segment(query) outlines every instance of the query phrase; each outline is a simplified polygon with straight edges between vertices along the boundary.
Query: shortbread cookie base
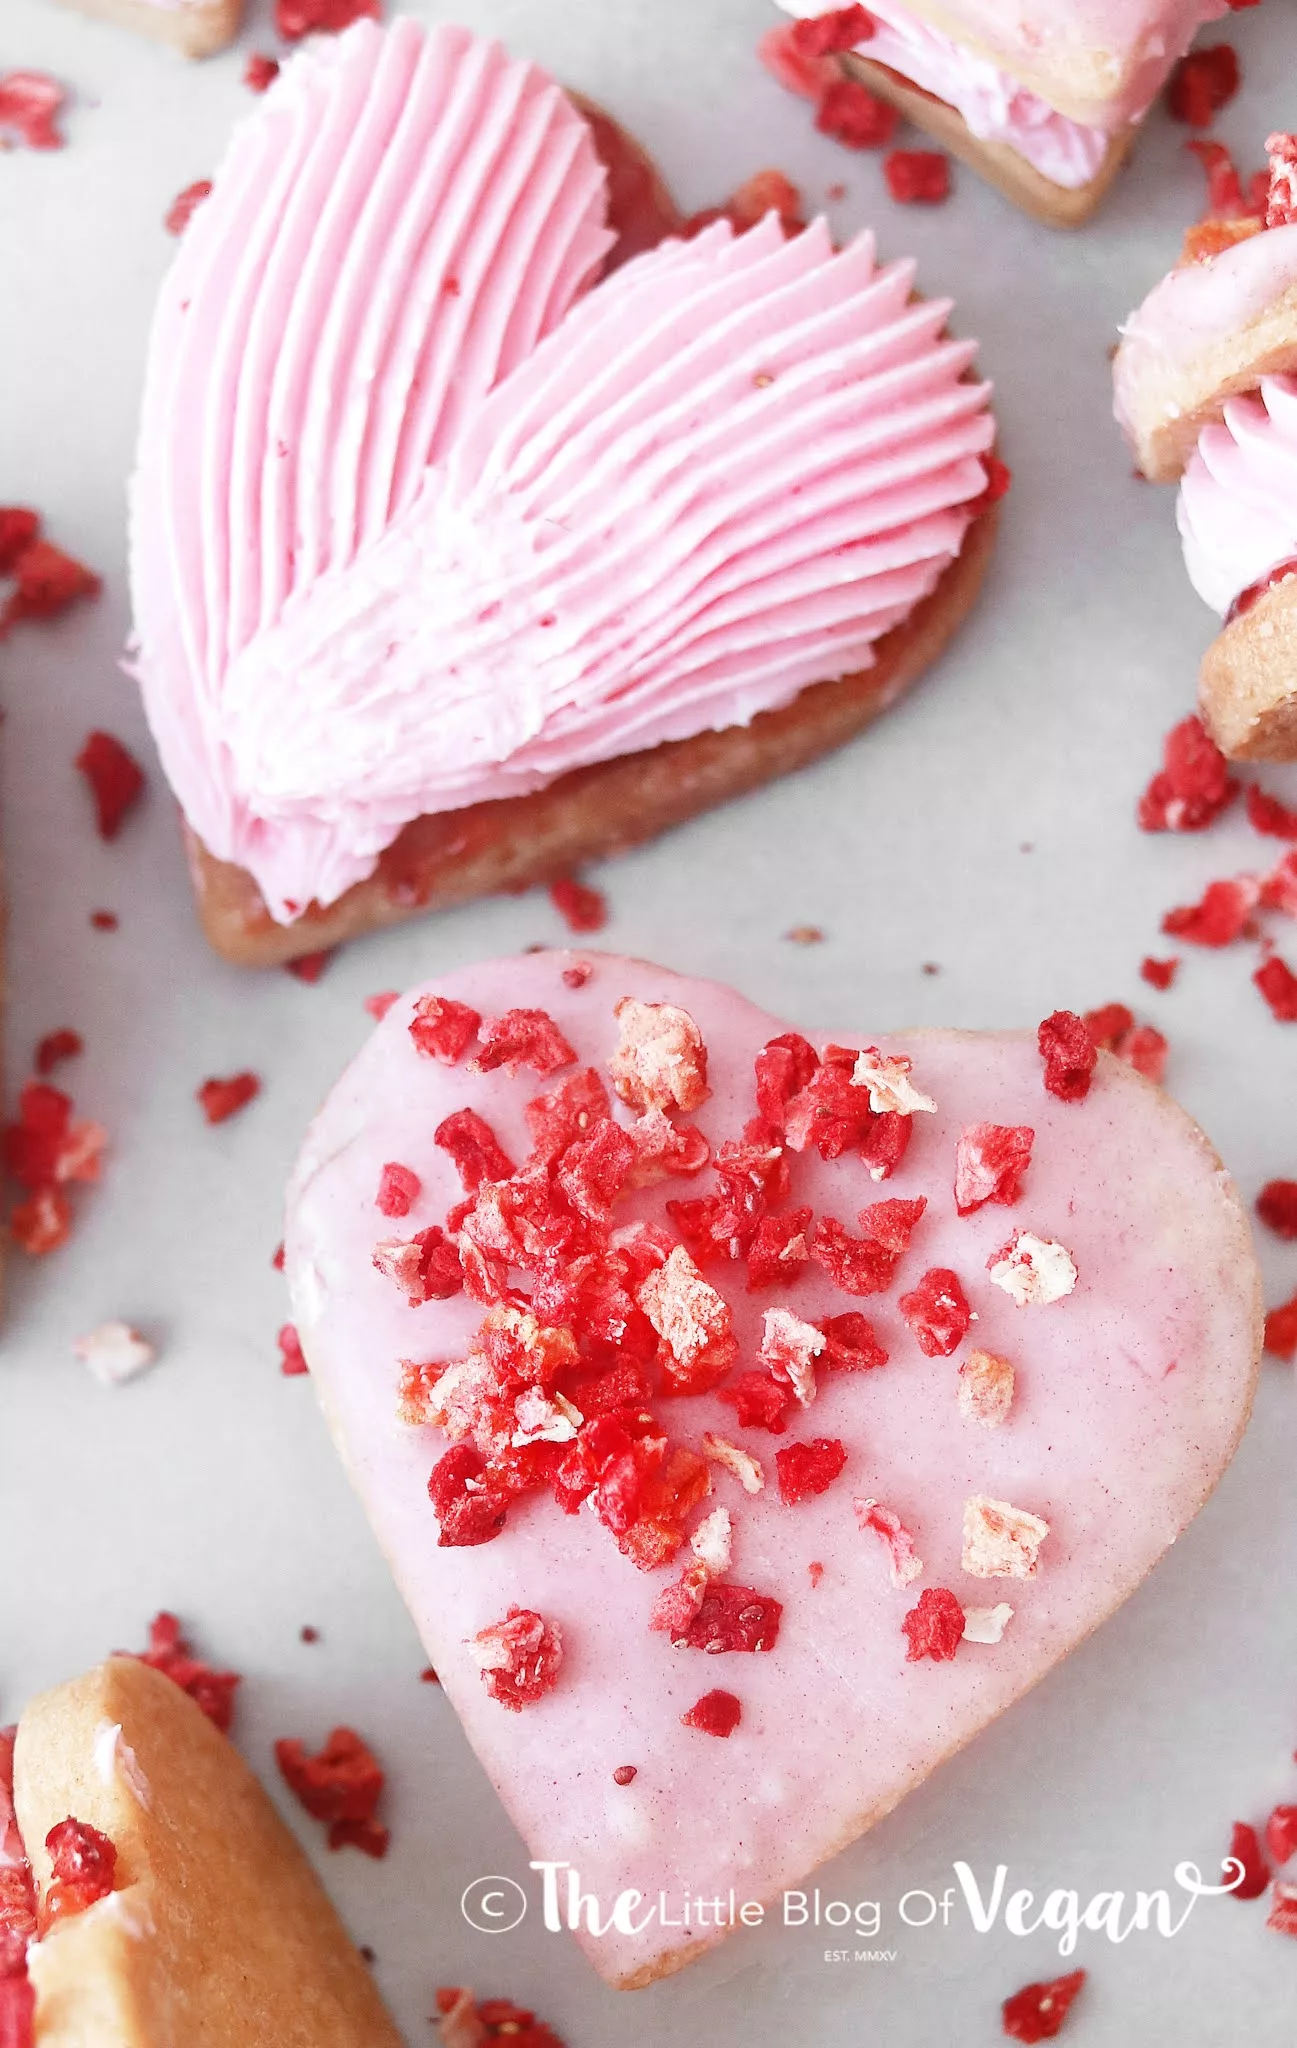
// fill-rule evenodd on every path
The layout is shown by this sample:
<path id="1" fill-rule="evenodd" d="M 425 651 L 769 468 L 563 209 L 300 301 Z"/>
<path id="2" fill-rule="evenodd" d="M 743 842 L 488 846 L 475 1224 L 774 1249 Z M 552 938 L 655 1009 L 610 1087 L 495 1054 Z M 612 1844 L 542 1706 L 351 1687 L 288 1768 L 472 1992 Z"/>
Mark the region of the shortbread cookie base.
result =
<path id="1" fill-rule="evenodd" d="M 1096 212 L 1124 161 L 1135 132 L 1131 127 L 1114 134 L 1097 176 L 1084 186 L 1071 188 L 1055 185 L 1008 145 L 976 137 L 955 108 L 891 70 L 850 52 L 841 59 L 844 69 L 877 96 L 887 101 L 1031 217 L 1053 228 L 1071 228 L 1081 225 Z"/>
<path id="2" fill-rule="evenodd" d="M 213 857 L 191 831 L 185 835 L 202 928 L 215 951 L 239 965 L 274 966 L 420 914 L 493 893 L 522 890 L 563 876 L 585 861 L 622 851 L 774 778 L 808 764 L 851 739 L 900 696 L 939 655 L 977 598 L 994 542 L 999 512 L 993 507 L 972 523 L 960 554 L 911 617 L 878 642 L 876 662 L 865 671 L 810 686 L 785 708 L 760 714 L 747 726 L 705 733 L 572 771 L 541 791 L 415 819 L 383 854 L 374 874 L 324 910 L 314 905 L 290 927 L 275 923 L 248 871 Z"/>
<path id="3" fill-rule="evenodd" d="M 198 4 L 175 6 L 154 6 L 147 0 L 62 0 L 64 4 L 92 18 L 121 26 L 167 44 L 191 58 L 203 58 L 222 50 L 236 38 L 240 25 L 243 0 L 198 0 Z"/>
<path id="4" fill-rule="evenodd" d="M 1220 749 L 1233 760 L 1297 761 L 1297 577 L 1291 577 L 1262 594 L 1246 612 L 1227 625 L 1208 649 L 1200 671 L 1200 705 L 1204 721 Z"/>
<path id="5" fill-rule="evenodd" d="M 1252 322 L 1213 341 L 1198 354 L 1176 362 L 1160 356 L 1146 363 L 1124 392 L 1126 413 L 1140 471 L 1151 481 L 1174 482 L 1180 477 L 1205 426 L 1221 419 L 1227 399 L 1257 390 L 1264 376 L 1297 373 L 1297 285 L 1270 303 Z M 1115 372 L 1120 380 L 1123 366 L 1120 349 Z"/>
<path id="6" fill-rule="evenodd" d="M 108 1834 L 118 1850 L 118 1891 L 55 1929 L 30 1952 L 37 2048 L 322 2048 L 402 2048 L 368 1973 L 301 1851 L 239 1753 L 172 1681 L 134 1659 L 112 1658 L 89 1674 L 36 1698 L 20 1719 L 15 1754 L 15 1806 L 39 1889 L 49 1880 L 46 1832 L 69 1814 Z M 115 1724 L 131 1753 L 145 1796 L 132 1789 L 129 1767 L 100 1767 L 107 1745 L 96 1741 Z"/>

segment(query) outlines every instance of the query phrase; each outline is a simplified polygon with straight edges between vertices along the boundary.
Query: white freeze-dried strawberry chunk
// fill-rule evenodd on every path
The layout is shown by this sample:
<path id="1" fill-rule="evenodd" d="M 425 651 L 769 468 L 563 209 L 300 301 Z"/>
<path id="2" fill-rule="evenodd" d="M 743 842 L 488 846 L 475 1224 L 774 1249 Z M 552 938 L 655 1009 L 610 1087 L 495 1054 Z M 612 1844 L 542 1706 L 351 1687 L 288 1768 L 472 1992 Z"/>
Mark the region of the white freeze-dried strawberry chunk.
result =
<path id="1" fill-rule="evenodd" d="M 148 1368 L 156 1358 L 155 1347 L 123 1320 L 109 1320 L 74 1342 L 74 1352 L 101 1385 L 113 1385 L 128 1381 Z"/>
<path id="2" fill-rule="evenodd" d="M 764 1312 L 764 1332 L 760 1354 L 775 1378 L 791 1386 L 800 1404 L 807 1407 L 815 1397 L 817 1388 L 814 1360 L 827 1349 L 827 1340 L 822 1330 L 784 1309 L 775 1308 Z"/>
<path id="3" fill-rule="evenodd" d="M 638 1301 L 670 1355 L 663 1362 L 668 1375 L 678 1389 L 696 1391 L 717 1383 L 738 1355 L 730 1308 L 724 1298 L 705 1281 L 687 1250 L 676 1245 L 662 1267 L 648 1275 L 639 1288 Z"/>
<path id="4" fill-rule="evenodd" d="M 745 1492 L 751 1495 L 759 1494 L 765 1486 L 764 1471 L 759 1461 L 749 1453 L 725 1439 L 706 1431 L 701 1438 L 702 1453 L 707 1460 L 731 1472 L 739 1481 Z"/>
<path id="5" fill-rule="evenodd" d="M 1065 1297 L 1073 1291 L 1078 1277 L 1077 1267 L 1068 1250 L 1058 1241 L 1043 1239 L 1030 1231 L 1022 1230 L 986 1262 L 991 1281 L 1008 1293 L 1018 1306 L 1049 1304 Z"/>
<path id="6" fill-rule="evenodd" d="M 514 1447 L 536 1442 L 565 1443 L 574 1439 L 584 1419 L 580 1410 L 559 1392 L 549 1399 L 539 1388 L 528 1388 L 515 1399 L 514 1411 L 518 1426 L 511 1440 Z"/>
<path id="7" fill-rule="evenodd" d="M 964 1503 L 962 1569 L 970 1575 L 983 1578 L 996 1577 L 1032 1578 L 1036 1575 L 1040 1549 L 1049 1531 L 1049 1524 L 1040 1517 L 1002 1501 L 983 1496 L 972 1496 Z"/>
<path id="8" fill-rule="evenodd" d="M 873 1499 L 855 1499 L 853 1505 L 861 1531 L 873 1531 L 881 1538 L 888 1552 L 890 1577 L 893 1587 L 903 1588 L 913 1582 L 924 1570 L 923 1562 L 915 1553 L 912 1536 L 896 1512 Z"/>
<path id="9" fill-rule="evenodd" d="M 710 1576 L 719 1576 L 729 1569 L 732 1557 L 733 1531 L 729 1510 L 721 1505 L 707 1515 L 692 1533 L 690 1540 L 691 1548 Z"/>
<path id="10" fill-rule="evenodd" d="M 627 1188 L 640 1188 L 656 1185 L 671 1177 L 696 1175 L 707 1165 L 710 1157 L 710 1143 L 695 1125 L 676 1125 L 660 1107 L 644 1111 L 626 1131 L 635 1148 L 635 1158 L 626 1181 Z"/>
<path id="11" fill-rule="evenodd" d="M 869 1090 L 870 1108 L 879 1113 L 896 1113 L 907 1117 L 918 1112 L 935 1112 L 937 1105 L 933 1100 L 916 1089 L 909 1079 L 913 1063 L 906 1055 L 884 1056 L 876 1046 L 864 1050 L 858 1056 L 852 1078 L 853 1085 L 865 1087 Z"/>
<path id="12" fill-rule="evenodd" d="M 668 1004 L 647 1004 L 626 996 L 615 1007 L 621 1037 L 608 1062 L 619 1097 L 636 1109 L 693 1112 L 707 1097 L 707 1054 L 699 1027 L 684 1009 Z"/>
<path id="13" fill-rule="evenodd" d="M 972 1350 L 960 1364 L 958 1378 L 958 1400 L 960 1412 L 966 1419 L 973 1420 L 986 1427 L 1001 1427 L 1009 1412 L 1015 1391 L 1015 1369 L 1010 1361 L 984 1350 Z"/>
<path id="14" fill-rule="evenodd" d="M 995 1644 L 1001 1641 L 1007 1624 L 1012 1618 L 1014 1609 L 1005 1602 L 989 1608 L 965 1608 L 964 1640 L 984 1644 Z"/>

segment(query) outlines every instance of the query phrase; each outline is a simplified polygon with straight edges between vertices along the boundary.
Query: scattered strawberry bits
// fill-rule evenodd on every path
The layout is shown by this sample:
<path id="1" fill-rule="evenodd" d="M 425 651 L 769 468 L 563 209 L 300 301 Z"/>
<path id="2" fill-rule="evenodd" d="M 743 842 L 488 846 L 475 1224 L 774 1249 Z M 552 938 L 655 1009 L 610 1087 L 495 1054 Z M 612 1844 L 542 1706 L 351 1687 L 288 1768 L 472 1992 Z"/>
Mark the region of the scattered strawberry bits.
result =
<path id="1" fill-rule="evenodd" d="M 65 1028 L 55 1030 L 45 1035 L 38 1043 L 35 1054 L 34 1063 L 37 1074 L 44 1079 L 57 1065 L 69 1059 L 80 1056 L 84 1049 L 84 1042 L 77 1032 Z"/>
<path id="2" fill-rule="evenodd" d="M 485 2044 L 499 2040 L 508 2042 L 511 2048 L 565 2048 L 558 2036 L 546 2025 L 536 2021 L 534 2013 L 506 1999 L 491 1999 L 475 2002 L 471 1990 L 455 1987 L 440 1987 L 436 1994 L 438 2032 L 442 2048 L 485 2048 Z"/>
<path id="3" fill-rule="evenodd" d="M 1297 1022 L 1297 977 L 1277 955 L 1271 955 L 1254 974 L 1252 979 L 1278 1022 Z"/>
<path id="4" fill-rule="evenodd" d="M 278 60 L 265 54 L 254 52 L 249 55 L 243 74 L 243 84 L 255 94 L 263 94 L 279 74 L 280 66 Z"/>
<path id="5" fill-rule="evenodd" d="M 979 1578 L 998 1577 L 1033 1578 L 1036 1574 L 1040 1548 L 1049 1532 L 1049 1524 L 1033 1514 L 985 1496 L 975 1495 L 966 1500 L 963 1519 L 962 1570 Z"/>
<path id="6" fill-rule="evenodd" d="M 1004 1290 L 1019 1307 L 1050 1304 L 1068 1296 L 1076 1286 L 1078 1272 L 1070 1253 L 1057 1241 L 1043 1239 L 1024 1229 L 1019 1232 L 988 1261 L 987 1268 L 993 1283 Z"/>
<path id="7" fill-rule="evenodd" d="M 1241 75 L 1236 51 L 1230 44 L 1219 44 L 1196 49 L 1180 60 L 1173 70 L 1167 89 L 1167 106 L 1172 118 L 1196 128 L 1208 128 L 1217 113 L 1229 103 L 1238 91 Z"/>
<path id="8" fill-rule="evenodd" d="M 1274 1808 L 1267 1822 L 1265 1833 L 1266 1845 L 1275 1864 L 1281 1866 L 1297 1854 L 1297 1805 L 1286 1804 Z"/>
<path id="9" fill-rule="evenodd" d="M 472 1071 L 489 1072 L 504 1067 L 511 1075 L 524 1065 L 545 1078 L 576 1060 L 576 1054 L 546 1011 L 538 1009 L 515 1009 L 481 1026 L 479 1055 L 470 1063 Z"/>
<path id="10" fill-rule="evenodd" d="M 1250 1901 L 1262 1896 L 1268 1887 L 1270 1875 L 1256 1830 L 1249 1824 L 1237 1821 L 1232 1828 L 1229 1852 L 1225 1868 L 1226 1881 L 1236 1873 L 1227 1867 L 1233 1863 L 1239 1873 L 1239 1878 L 1230 1895 L 1239 1900 Z"/>
<path id="11" fill-rule="evenodd" d="M 1044 1088 L 1060 1100 L 1069 1102 L 1083 1100 L 1088 1094 L 1097 1060 L 1097 1049 L 1083 1019 L 1073 1012 L 1059 1010 L 1044 1020 L 1038 1028 L 1038 1047 L 1044 1066 Z"/>
<path id="12" fill-rule="evenodd" d="M 703 1433 L 701 1447 L 705 1458 L 733 1474 L 739 1481 L 744 1491 L 750 1495 L 756 1495 L 763 1490 L 765 1482 L 763 1468 L 755 1457 L 712 1433 Z"/>
<path id="13" fill-rule="evenodd" d="M 1248 934 L 1252 924 L 1253 915 L 1261 899 L 1261 884 L 1256 876 L 1244 875 L 1230 879 L 1211 882 L 1198 903 L 1171 909 L 1162 920 L 1162 931 L 1193 944 L 1211 948 L 1223 947 Z"/>
<path id="14" fill-rule="evenodd" d="M 368 1015 L 377 1022 L 382 1022 L 391 1008 L 399 999 L 399 992 L 394 990 L 373 993 L 365 998 L 363 1005 Z"/>
<path id="15" fill-rule="evenodd" d="M 627 996 L 614 1008 L 621 1036 L 608 1064 L 619 1098 L 635 1109 L 692 1112 L 708 1098 L 706 1050 L 698 1026 L 685 1010 L 668 1004 L 645 1004 Z"/>
<path id="16" fill-rule="evenodd" d="M 57 126 L 57 117 L 66 99 L 64 88 L 47 74 L 31 70 L 19 70 L 0 75 L 0 137 L 11 135 L 30 148 L 37 150 L 59 149 L 65 145 Z"/>
<path id="17" fill-rule="evenodd" d="M 704 1579 L 702 1596 L 693 1612 L 682 1611 L 675 1619 L 654 1617 L 654 1628 L 664 1628 L 673 1647 L 697 1649 L 709 1654 L 752 1654 L 769 1652 L 776 1645 L 782 1612 L 781 1603 L 744 1586 Z"/>
<path id="18" fill-rule="evenodd" d="M 390 1218 L 404 1218 L 421 1194 L 421 1180 L 411 1169 L 397 1162 L 387 1162 L 383 1166 L 375 1199 L 376 1206 L 383 1215 Z"/>
<path id="19" fill-rule="evenodd" d="M 194 214 L 214 189 L 211 179 L 202 179 L 194 182 L 182 190 L 173 201 L 164 218 L 164 227 L 169 234 L 179 236 L 183 234 Z"/>
<path id="20" fill-rule="evenodd" d="M 1258 1196 L 1256 1204 L 1257 1212 L 1263 1222 L 1281 1238 L 1292 1240 L 1297 1238 L 1297 1180 L 1275 1179 L 1265 1185 Z"/>
<path id="21" fill-rule="evenodd" d="M 729 1738 L 741 1721 L 741 1704 L 735 1695 L 722 1689 L 714 1689 L 703 1696 L 681 1716 L 681 1725 L 721 1738 Z"/>
<path id="22" fill-rule="evenodd" d="M 110 1839 L 92 1826 L 69 1817 L 53 1826 L 44 1840 L 51 1859 L 51 1873 L 39 1903 L 38 1930 L 43 1938 L 52 1926 L 73 1915 L 81 1913 L 113 1891 L 118 1850 Z"/>
<path id="23" fill-rule="evenodd" d="M 260 1092 L 261 1084 L 259 1078 L 251 1072 L 242 1072 L 226 1078 L 210 1078 L 197 1089 L 197 1099 L 209 1124 L 214 1125 L 224 1122 L 248 1105 Z"/>
<path id="24" fill-rule="evenodd" d="M 823 1331 L 785 1310 L 771 1309 L 764 1312 L 764 1331 L 760 1355 L 776 1380 L 788 1383 L 801 1406 L 809 1406 L 816 1393 L 815 1360 L 826 1350 L 827 1342 Z"/>
<path id="25" fill-rule="evenodd" d="M 853 1086 L 867 1088 L 870 1108 L 875 1114 L 896 1114 L 907 1118 L 917 1112 L 934 1113 L 937 1106 L 932 1099 L 915 1088 L 909 1078 L 913 1062 L 905 1055 L 886 1057 L 875 1047 L 862 1051 L 857 1058 L 852 1077 Z"/>
<path id="26" fill-rule="evenodd" d="M 1297 1883 L 1279 1880 L 1274 1884 L 1271 1907 L 1266 1923 L 1267 1929 L 1297 1937 Z"/>
<path id="27" fill-rule="evenodd" d="M 100 578 L 66 553 L 42 538 L 23 538 L 26 526 L 18 524 L 33 516 L 20 509 L 0 514 L 0 521 L 8 521 L 8 533 L 0 532 L 5 552 L 0 564 L 0 574 L 13 579 L 16 586 L 0 607 L 0 639 L 5 638 L 14 625 L 29 620 L 54 619 L 78 599 L 97 596 L 102 587 Z"/>
<path id="28" fill-rule="evenodd" d="M 788 31 L 789 42 L 794 49 L 808 58 L 824 57 L 848 51 L 871 38 L 874 33 L 874 23 L 863 5 L 851 5 L 795 21 Z"/>
<path id="29" fill-rule="evenodd" d="M 1169 1048 L 1165 1037 L 1152 1026 L 1138 1025 L 1128 1006 L 1114 1002 L 1086 1014 L 1083 1020 L 1097 1050 L 1108 1051 L 1159 1085 L 1163 1077 Z"/>
<path id="30" fill-rule="evenodd" d="M 1260 834 L 1288 841 L 1297 841 L 1297 809 L 1288 807 L 1255 784 L 1249 784 L 1246 793 L 1246 807 L 1249 824 Z"/>
<path id="31" fill-rule="evenodd" d="M 924 1274 L 915 1289 L 902 1296 L 897 1305 L 924 1355 L 928 1357 L 947 1356 L 956 1350 L 966 1334 L 972 1319 L 972 1312 L 957 1275 L 949 1269 L 933 1268 Z"/>
<path id="32" fill-rule="evenodd" d="M 552 902 L 567 926 L 573 933 L 589 933 L 601 930 L 609 920 L 606 900 L 601 892 L 578 882 L 574 877 L 565 877 L 551 884 L 549 892 Z"/>
<path id="33" fill-rule="evenodd" d="M 957 1145 L 954 1189 L 957 1211 L 963 1217 L 991 1201 L 1011 1206 L 1019 1197 L 1022 1177 L 1030 1162 L 1035 1130 L 1026 1126 L 1011 1127 L 986 1123 L 968 1126 L 961 1132 Z"/>
<path id="34" fill-rule="evenodd" d="M 1267 1313 L 1264 1328 L 1264 1348 L 1268 1352 L 1290 1362 L 1297 1356 L 1297 1292 L 1289 1301 Z"/>
<path id="35" fill-rule="evenodd" d="M 126 816 L 138 801 L 145 787 L 145 777 L 137 762 L 113 735 L 100 731 L 91 731 L 75 763 L 89 785 L 94 801 L 99 834 L 106 842 L 115 839 Z"/>
<path id="36" fill-rule="evenodd" d="M 975 1349 L 960 1363 L 958 1378 L 958 1402 L 961 1416 L 989 1428 L 999 1427 L 1006 1419 L 1012 1404 L 1015 1388 L 1015 1369 L 1008 1360 L 987 1351 Z"/>
<path id="37" fill-rule="evenodd" d="M 950 193 L 950 163 L 944 152 L 896 149 L 884 159 L 884 174 L 891 197 L 901 203 L 938 204 L 946 200 Z"/>
<path id="38" fill-rule="evenodd" d="M 1070 2009 L 1085 1982 L 1087 1972 L 1079 1970 L 1054 1980 L 1028 1984 L 1004 2002 L 1002 2008 L 1003 2031 L 1006 2037 L 1024 2043 L 1033 2044 L 1055 2038 L 1059 2033 Z"/>
<path id="39" fill-rule="evenodd" d="M 361 18 L 381 19 L 381 0 L 275 0 L 275 24 L 277 32 L 284 41 L 293 42 L 313 33 L 339 33 Z"/>
<path id="40" fill-rule="evenodd" d="M 1172 985 L 1180 965 L 1179 958 L 1161 959 L 1147 956 L 1141 961 L 1140 970 L 1141 977 L 1156 989 L 1164 991 Z"/>
<path id="41" fill-rule="evenodd" d="M 1163 767 L 1152 780 L 1138 803 L 1138 822 L 1143 831 L 1204 831 L 1237 797 L 1240 785 L 1229 773 L 1227 761 L 1195 715 L 1173 728 L 1165 738 Z"/>
<path id="42" fill-rule="evenodd" d="M 112 1319 L 75 1341 L 73 1348 L 75 1354 L 101 1385 L 116 1385 L 132 1379 L 152 1365 L 156 1357 L 155 1348 L 127 1323 Z"/>
<path id="43" fill-rule="evenodd" d="M 794 1505 L 824 1492 L 839 1477 L 847 1461 L 846 1449 L 840 1440 L 820 1437 L 788 1445 L 776 1452 L 775 1457 L 780 1498 L 785 1504 Z"/>
<path id="44" fill-rule="evenodd" d="M 277 1342 L 281 1357 L 281 1375 L 289 1377 L 307 1375 L 309 1367 L 302 1348 L 296 1327 L 290 1322 L 280 1327 L 277 1337 Z"/>
<path id="45" fill-rule="evenodd" d="M 241 1681 L 238 1673 L 219 1671 L 192 1656 L 190 1645 L 181 1633 L 180 1623 L 174 1614 L 162 1610 L 150 1624 L 148 1649 L 141 1653 L 126 1652 L 169 1678 L 188 1694 L 221 1732 L 228 1733 L 233 1720 L 234 1694 Z"/>
<path id="46" fill-rule="evenodd" d="M 906 1614 L 901 1626 L 908 1640 L 907 1662 L 917 1662 L 925 1658 L 935 1661 L 949 1661 L 955 1657 L 963 1637 L 965 1621 L 963 1609 L 954 1594 L 947 1588 L 927 1588 L 920 1594 L 917 1605 Z"/>
<path id="47" fill-rule="evenodd" d="M 729 1569 L 732 1559 L 733 1528 L 729 1511 L 724 1507 L 718 1507 L 705 1517 L 690 1535 L 690 1547 L 710 1578 L 717 1577 Z"/>
<path id="48" fill-rule="evenodd" d="M 1005 1602 L 989 1608 L 966 1608 L 963 1640 L 988 1645 L 998 1644 L 1003 1638 L 1005 1629 L 1012 1618 L 1014 1609 Z"/>
<path id="49" fill-rule="evenodd" d="M 17 1118 L 3 1130 L 4 1169 L 27 1190 L 27 1199 L 16 1206 L 10 1217 L 10 1234 L 29 1256 L 43 1256 L 63 1245 L 70 1233 L 73 1213 L 67 1187 L 72 1182 L 93 1183 L 99 1180 L 108 1136 L 103 1126 L 90 1120 L 73 1120 L 71 1098 L 44 1082 L 32 1081 L 20 1093 Z"/>
<path id="50" fill-rule="evenodd" d="M 415 1308 L 430 1300 L 449 1299 L 461 1291 L 464 1285 L 460 1254 L 441 1226 L 432 1225 L 409 1240 L 387 1239 L 374 1246 L 372 1261 L 375 1268 L 393 1281 L 404 1294 L 408 1305 Z"/>
<path id="51" fill-rule="evenodd" d="M 560 1630 L 533 1611 L 511 1605 L 504 1620 L 485 1628 L 470 1640 L 468 1647 L 491 1697 L 515 1712 L 536 1701 L 555 1687 L 564 1656 Z"/>
<path id="52" fill-rule="evenodd" d="M 285 963 L 285 971 L 294 978 L 308 985 L 314 985 L 321 979 L 333 957 L 332 948 L 301 955 Z"/>
<path id="53" fill-rule="evenodd" d="M 861 1531 L 871 1531 L 880 1537 L 887 1551 L 891 1584 L 896 1588 L 904 1588 L 922 1574 L 924 1562 L 915 1554 L 912 1536 L 896 1512 L 871 1499 L 857 1499 L 852 1502 Z"/>
<path id="54" fill-rule="evenodd" d="M 728 1373 L 738 1354 L 731 1312 L 724 1298 L 703 1279 L 689 1253 L 681 1246 L 674 1247 L 662 1266 L 647 1275 L 638 1292 L 638 1303 L 662 1341 L 661 1365 L 673 1392 L 697 1392 L 716 1385 Z"/>
<path id="55" fill-rule="evenodd" d="M 385 1784 L 384 1774 L 369 1748 L 353 1729 L 341 1725 L 333 1729 L 322 1749 L 312 1757 L 298 1738 L 280 1739 L 273 1746 L 281 1775 L 307 1812 L 328 1826 L 328 1846 L 334 1850 L 353 1845 L 374 1858 L 383 1858 L 389 1845 L 389 1830 L 377 1822 L 374 1815 Z"/>

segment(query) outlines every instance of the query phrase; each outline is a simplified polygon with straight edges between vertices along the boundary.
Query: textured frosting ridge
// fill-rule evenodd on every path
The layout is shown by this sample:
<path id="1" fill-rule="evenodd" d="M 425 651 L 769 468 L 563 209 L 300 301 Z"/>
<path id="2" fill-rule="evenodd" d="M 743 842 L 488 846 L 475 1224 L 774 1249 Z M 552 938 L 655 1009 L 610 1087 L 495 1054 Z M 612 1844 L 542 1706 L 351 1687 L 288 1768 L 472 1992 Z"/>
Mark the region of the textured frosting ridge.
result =
<path id="1" fill-rule="evenodd" d="M 135 664 L 164 763 L 191 822 L 211 847 L 230 850 L 239 836 L 222 751 L 220 704 L 226 667 L 280 612 L 289 594 L 346 562 L 415 499 L 427 465 L 446 449 L 467 412 L 556 325 L 608 252 L 604 177 L 587 128 L 553 80 L 465 30 L 397 20 L 386 31 L 367 19 L 296 54 L 232 139 L 210 197 L 195 215 L 161 293 L 152 331 L 131 507 Z"/>
<path id="2" fill-rule="evenodd" d="M 1224 617 L 1239 594 L 1265 579 L 1275 567 L 1297 555 L 1297 378 L 1282 376 L 1262 379 L 1259 396 L 1238 396 L 1226 402 L 1223 421 L 1205 426 L 1181 482 L 1176 511 L 1186 566 L 1195 589 L 1210 607 Z"/>
<path id="3" fill-rule="evenodd" d="M 573 766 L 749 719 L 818 680 L 868 666 L 874 641 L 910 614 L 961 547 L 994 431 L 985 386 L 965 378 L 975 345 L 942 337 L 950 303 L 912 301 L 912 263 L 878 268 L 870 235 L 836 254 L 822 221 L 787 243 L 774 217 L 737 239 L 725 223 L 636 259 L 594 291 L 474 415 L 446 460 L 428 473 L 417 501 L 345 572 L 323 577 L 241 652 L 224 681 L 219 725 L 236 792 L 234 839 L 223 848 L 252 869 L 278 917 L 315 895 L 327 902 L 361 876 L 408 818 L 537 787 Z"/>

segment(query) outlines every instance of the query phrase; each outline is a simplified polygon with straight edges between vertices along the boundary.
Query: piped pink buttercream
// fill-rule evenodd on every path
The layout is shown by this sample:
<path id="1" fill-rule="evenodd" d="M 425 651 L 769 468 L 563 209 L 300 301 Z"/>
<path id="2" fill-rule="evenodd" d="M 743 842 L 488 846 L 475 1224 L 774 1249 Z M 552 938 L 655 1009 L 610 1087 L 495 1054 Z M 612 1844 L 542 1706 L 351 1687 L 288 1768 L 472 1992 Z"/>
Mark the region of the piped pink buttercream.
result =
<path id="1" fill-rule="evenodd" d="M 1236 396 L 1225 404 L 1223 422 L 1204 427 L 1181 482 L 1176 511 L 1187 570 L 1195 589 L 1209 606 L 1224 617 L 1242 592 L 1263 581 L 1275 567 L 1297 556 L 1297 379 L 1285 376 L 1262 379 L 1259 396 Z"/>

